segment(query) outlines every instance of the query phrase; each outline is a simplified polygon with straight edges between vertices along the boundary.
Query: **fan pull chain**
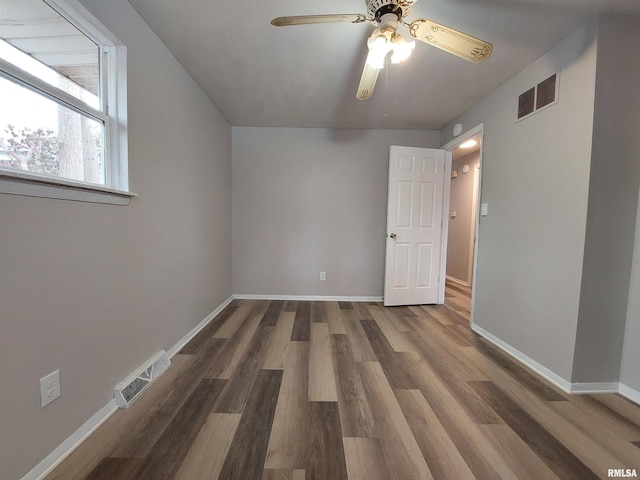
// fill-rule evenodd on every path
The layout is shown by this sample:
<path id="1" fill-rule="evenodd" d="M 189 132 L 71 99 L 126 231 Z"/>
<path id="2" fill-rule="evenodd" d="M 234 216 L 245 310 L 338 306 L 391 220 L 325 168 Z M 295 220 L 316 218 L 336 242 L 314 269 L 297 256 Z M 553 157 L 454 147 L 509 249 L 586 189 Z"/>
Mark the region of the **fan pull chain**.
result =
<path id="1" fill-rule="evenodd" d="M 388 56 L 386 56 L 385 59 L 385 94 L 384 92 L 385 100 L 384 108 L 385 110 L 384 117 L 387 118 L 388 102 L 388 70 L 389 72 Z"/>

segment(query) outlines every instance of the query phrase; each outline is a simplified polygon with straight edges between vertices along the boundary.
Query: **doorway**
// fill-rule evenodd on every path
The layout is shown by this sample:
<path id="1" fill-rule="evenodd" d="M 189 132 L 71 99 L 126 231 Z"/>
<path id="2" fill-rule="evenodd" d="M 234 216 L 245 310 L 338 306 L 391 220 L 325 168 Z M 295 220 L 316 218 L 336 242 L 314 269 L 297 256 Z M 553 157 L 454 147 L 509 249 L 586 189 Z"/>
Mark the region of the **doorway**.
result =
<path id="1" fill-rule="evenodd" d="M 477 246 L 477 235 L 479 224 L 479 210 L 481 182 L 483 127 L 480 125 L 464 133 L 441 148 L 452 153 L 451 182 L 450 187 L 447 246 L 445 303 L 471 323 L 473 308 L 473 293 L 475 285 Z"/>

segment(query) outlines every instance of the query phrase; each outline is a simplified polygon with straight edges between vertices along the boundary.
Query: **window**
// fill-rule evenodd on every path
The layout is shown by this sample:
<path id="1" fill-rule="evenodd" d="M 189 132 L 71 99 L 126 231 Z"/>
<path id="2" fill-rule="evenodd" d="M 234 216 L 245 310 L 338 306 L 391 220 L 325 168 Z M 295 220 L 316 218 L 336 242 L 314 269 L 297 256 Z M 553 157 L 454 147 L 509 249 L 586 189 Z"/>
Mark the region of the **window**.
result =
<path id="1" fill-rule="evenodd" d="M 0 12 L 3 20 L 0 24 L 0 142 L 0 193 L 13 193 L 62 198 L 70 191 L 99 192 L 100 200 L 106 195 L 130 197 L 128 193 L 126 121 L 126 49 L 75 0 L 3 0 Z M 50 192 L 63 191 L 62 197 Z"/>

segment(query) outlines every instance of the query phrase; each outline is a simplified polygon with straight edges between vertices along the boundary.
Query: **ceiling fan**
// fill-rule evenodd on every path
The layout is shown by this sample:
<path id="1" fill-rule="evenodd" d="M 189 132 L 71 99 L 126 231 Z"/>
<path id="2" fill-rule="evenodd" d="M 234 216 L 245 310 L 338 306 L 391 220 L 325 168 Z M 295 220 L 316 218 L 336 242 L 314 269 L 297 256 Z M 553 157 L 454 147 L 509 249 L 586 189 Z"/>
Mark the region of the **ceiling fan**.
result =
<path id="1" fill-rule="evenodd" d="M 408 28 L 410 35 L 416 39 L 475 63 L 485 60 L 491 55 L 493 45 L 482 40 L 425 18 L 420 18 L 410 23 L 405 22 L 404 18 L 417 0 L 366 0 L 367 14 L 344 14 L 289 16 L 275 18 L 270 23 L 275 26 L 284 26 L 326 23 L 371 23 L 377 26 L 367 41 L 369 51 L 356 96 L 360 101 L 371 97 L 380 70 L 383 66 L 388 54 L 392 52 L 391 63 L 399 63 L 408 57 L 415 46 L 415 41 L 408 42 L 396 31 L 400 23 Z"/>

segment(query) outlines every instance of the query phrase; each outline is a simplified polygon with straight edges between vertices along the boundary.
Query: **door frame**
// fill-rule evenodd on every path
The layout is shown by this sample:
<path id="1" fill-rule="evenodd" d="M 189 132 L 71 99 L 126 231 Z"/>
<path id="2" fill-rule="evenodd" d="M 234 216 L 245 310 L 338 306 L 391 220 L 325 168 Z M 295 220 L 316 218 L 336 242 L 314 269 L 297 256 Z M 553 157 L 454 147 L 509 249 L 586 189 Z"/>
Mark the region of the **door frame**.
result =
<path id="1" fill-rule="evenodd" d="M 472 137 L 476 136 L 480 136 L 479 165 L 479 179 L 476 197 L 476 205 L 480 206 L 482 195 L 482 176 L 483 160 L 484 138 L 484 124 L 482 123 L 464 132 L 441 147 L 444 150 L 451 152 L 459 145 Z M 471 285 L 472 290 L 470 318 L 470 325 L 474 326 L 474 316 L 477 280 L 477 262 L 480 239 L 479 237 L 480 229 L 480 214 L 481 208 L 476 208 L 475 217 L 475 241 L 473 247 L 473 263 Z M 445 190 L 448 197 L 445 199 L 447 219 L 449 214 L 450 186 L 450 178 L 449 181 L 449 187 Z M 445 282 L 443 282 L 443 299 L 442 303 L 444 303 L 444 283 L 446 283 L 446 257 L 443 263 Z M 448 242 L 448 235 L 444 240 Z M 448 221 L 444 223 L 448 226 Z"/>

